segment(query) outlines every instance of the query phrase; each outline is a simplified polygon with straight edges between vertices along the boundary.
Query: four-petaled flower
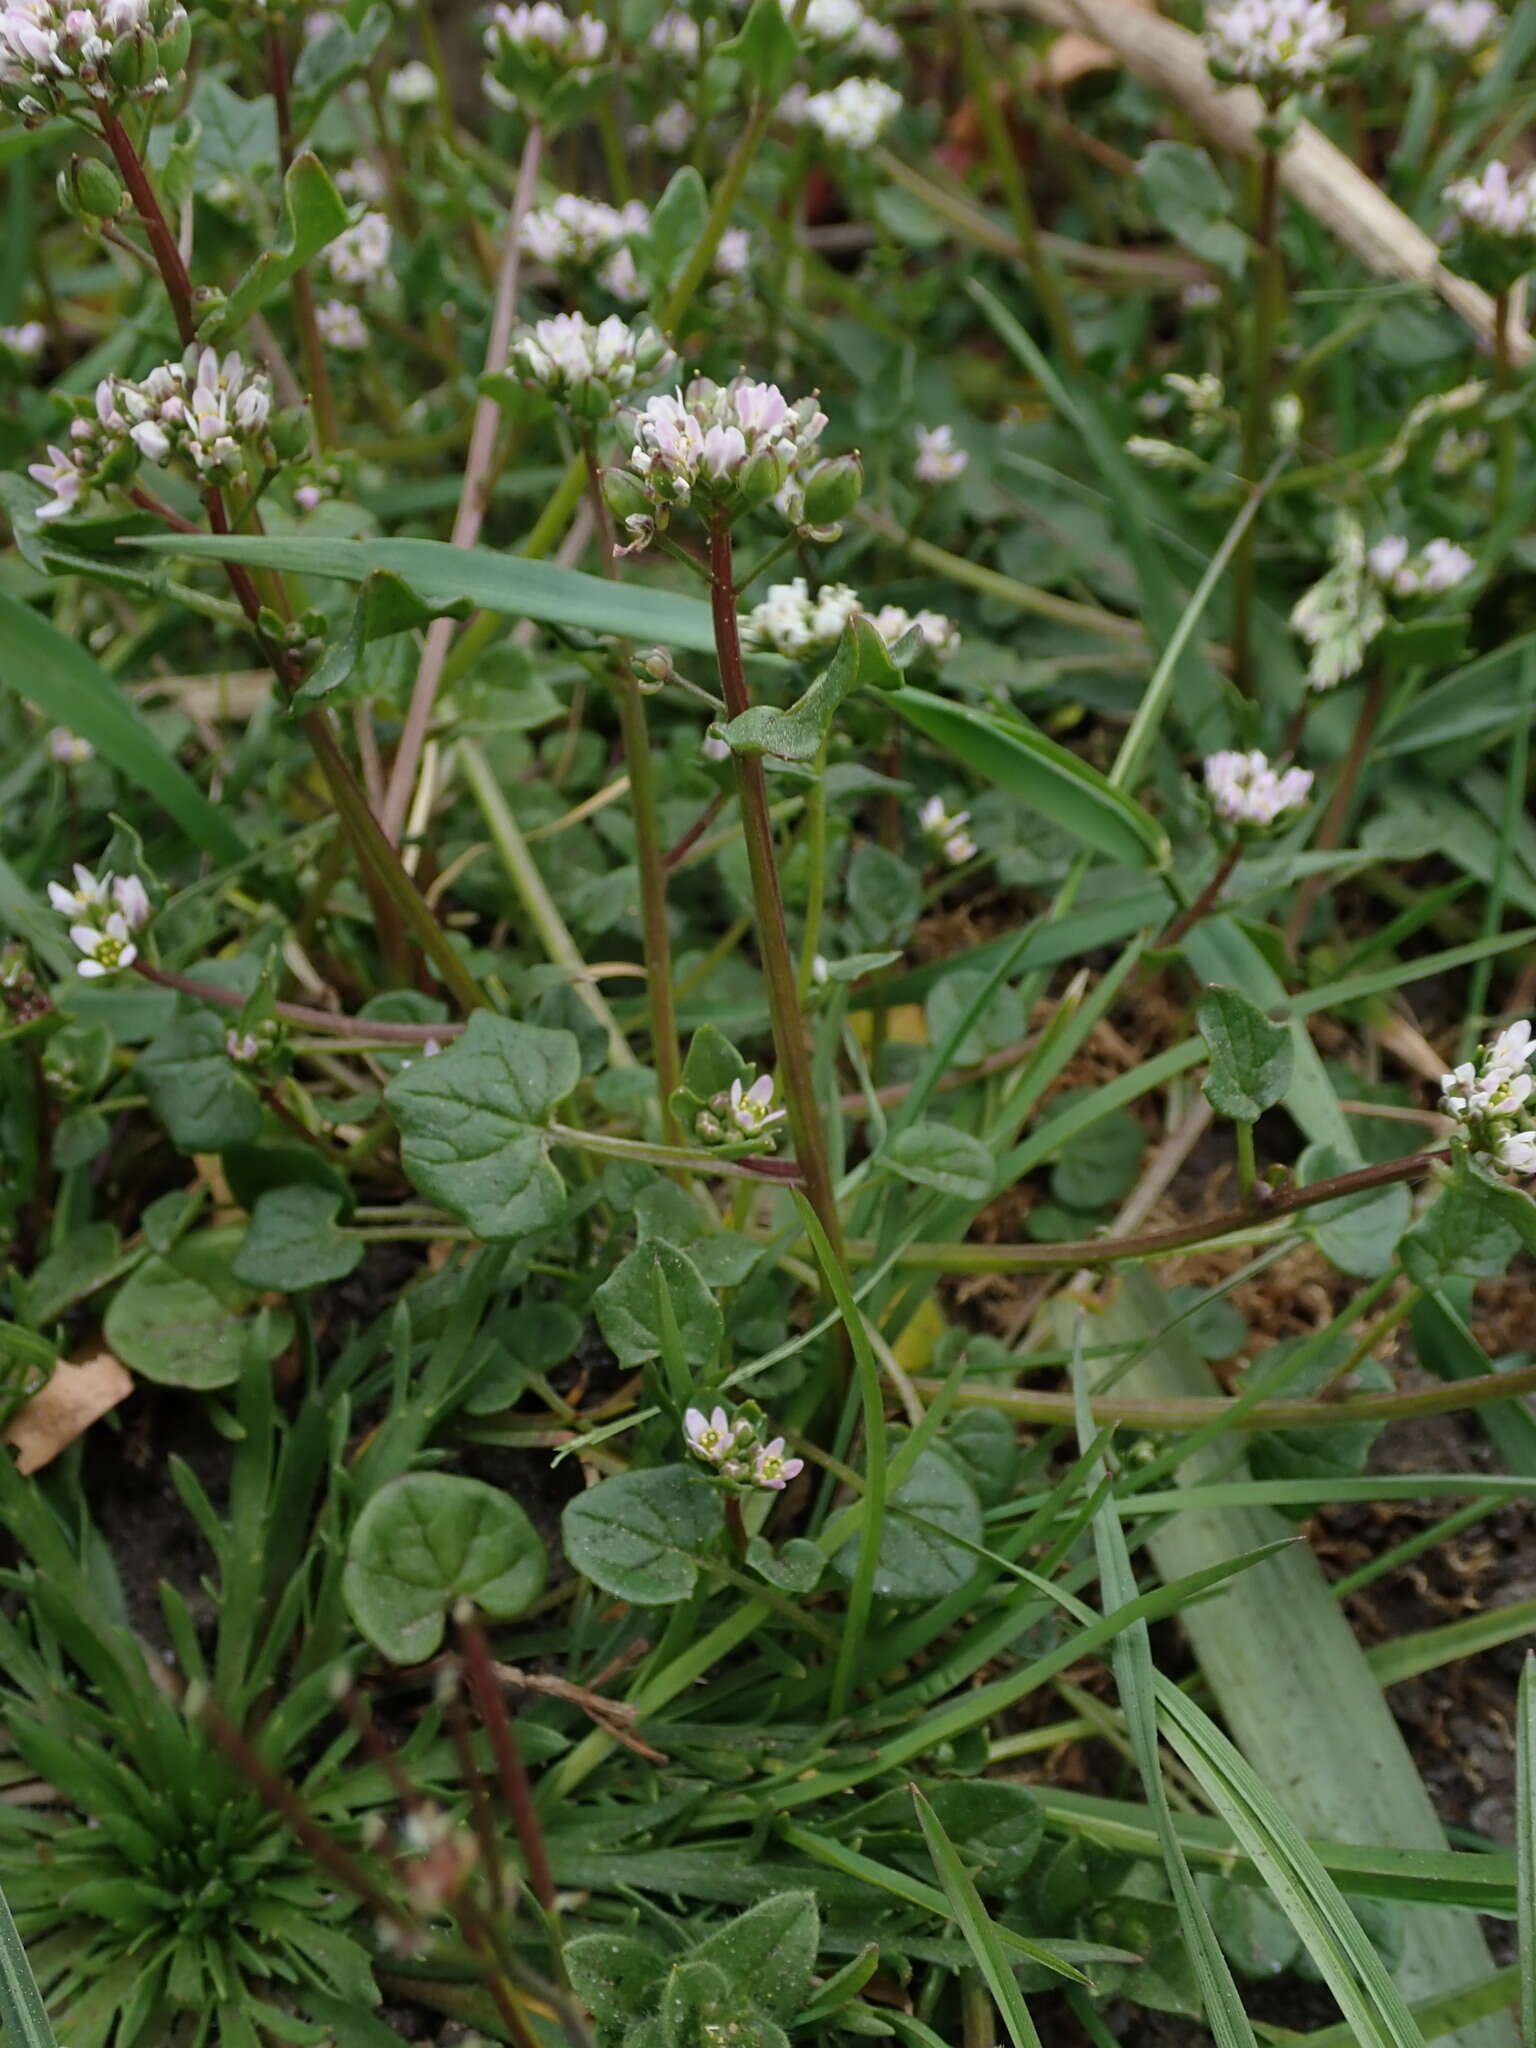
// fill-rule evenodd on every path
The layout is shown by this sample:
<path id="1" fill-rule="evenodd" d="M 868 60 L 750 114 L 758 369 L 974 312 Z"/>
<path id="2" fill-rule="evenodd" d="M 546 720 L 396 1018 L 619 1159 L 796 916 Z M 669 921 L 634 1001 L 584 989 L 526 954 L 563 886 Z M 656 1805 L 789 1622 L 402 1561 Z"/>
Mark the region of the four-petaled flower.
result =
<path id="1" fill-rule="evenodd" d="M 970 816 L 968 809 L 949 814 L 941 797 L 933 796 L 925 801 L 919 815 L 920 827 L 930 846 L 952 866 L 959 866 L 975 857 L 979 849 L 967 830 Z"/>
<path id="2" fill-rule="evenodd" d="M 918 482 L 931 485 L 946 483 L 957 479 L 969 464 L 969 454 L 955 444 L 953 428 L 946 423 L 932 428 L 918 427 L 915 431 L 917 450 L 913 465 L 913 475 Z"/>
<path id="3" fill-rule="evenodd" d="M 773 1106 L 775 1084 L 773 1074 L 763 1074 L 744 1090 L 740 1076 L 732 1080 L 729 1093 L 729 1114 L 731 1122 L 743 1136 L 754 1138 L 761 1136 L 785 1119 L 786 1110 Z"/>

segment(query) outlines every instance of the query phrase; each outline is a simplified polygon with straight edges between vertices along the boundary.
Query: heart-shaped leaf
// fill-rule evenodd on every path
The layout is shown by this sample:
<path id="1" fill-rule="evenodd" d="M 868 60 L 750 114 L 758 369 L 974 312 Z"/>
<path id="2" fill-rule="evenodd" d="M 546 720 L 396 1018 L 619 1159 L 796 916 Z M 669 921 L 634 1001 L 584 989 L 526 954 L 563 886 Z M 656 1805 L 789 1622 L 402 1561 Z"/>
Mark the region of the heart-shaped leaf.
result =
<path id="1" fill-rule="evenodd" d="M 341 1198 L 333 1191 L 313 1184 L 294 1184 L 265 1191 L 257 1200 L 246 1236 L 231 1268 L 236 1278 L 253 1288 L 297 1294 L 348 1276 L 362 1260 L 364 1241 L 339 1229 L 336 1220 Z"/>
<path id="2" fill-rule="evenodd" d="M 1210 1070 L 1202 1089 L 1214 1109 L 1233 1120 L 1251 1124 L 1286 1095 L 1292 1080 L 1294 1049 L 1290 1025 L 1275 1022 L 1236 988 L 1212 985 L 1203 991 L 1196 1005 L 1195 1019 L 1210 1056 Z"/>
<path id="3" fill-rule="evenodd" d="M 356 1626 L 392 1663 L 418 1664 L 434 1654 L 442 1640 L 445 1615 L 466 1598 L 492 1620 L 505 1620 L 523 1612 L 543 1589 L 547 1573 L 546 1552 L 528 1516 L 511 1497 L 479 1481 L 447 1474 L 423 1472 L 405 1475 L 386 1484 L 370 1499 L 352 1530 L 343 1577 L 343 1595 Z"/>
<path id="4" fill-rule="evenodd" d="M 568 1562 L 600 1588 L 634 1605 L 670 1605 L 689 1596 L 697 1580 L 698 1556 L 716 1541 L 724 1525 L 720 1499 L 697 1473 L 676 1464 L 618 1475 L 604 1480 L 568 1503 L 562 1518 L 562 1533 Z"/>

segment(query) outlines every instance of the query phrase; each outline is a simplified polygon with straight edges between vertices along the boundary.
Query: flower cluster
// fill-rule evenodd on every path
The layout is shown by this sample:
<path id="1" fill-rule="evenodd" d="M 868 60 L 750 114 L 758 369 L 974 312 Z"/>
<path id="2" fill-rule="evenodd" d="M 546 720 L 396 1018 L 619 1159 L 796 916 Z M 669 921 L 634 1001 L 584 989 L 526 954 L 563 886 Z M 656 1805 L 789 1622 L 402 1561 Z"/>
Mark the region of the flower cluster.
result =
<path id="1" fill-rule="evenodd" d="M 741 631 L 744 646 L 797 659 L 810 659 L 834 649 L 848 622 L 860 608 L 858 595 L 850 586 L 839 584 L 825 585 L 813 595 L 805 578 L 797 577 L 790 582 L 771 585 L 762 601 L 743 618 Z"/>
<path id="2" fill-rule="evenodd" d="M 367 350 L 369 343 L 368 329 L 359 309 L 341 300 L 332 299 L 317 306 L 315 310 L 316 327 L 325 345 L 341 353 L 361 353 Z"/>
<path id="3" fill-rule="evenodd" d="M 1536 1175 L 1536 1119 L 1531 1100 L 1536 1083 L 1530 1067 L 1533 1054 L 1532 1026 L 1523 1020 L 1506 1028 L 1490 1043 L 1480 1047 L 1473 1059 L 1443 1075 L 1440 1108 L 1460 1124 L 1456 1136 L 1474 1152 L 1506 1172 Z"/>
<path id="4" fill-rule="evenodd" d="M 931 428 L 918 427 L 915 432 L 916 450 L 913 466 L 913 478 L 923 485 L 937 485 L 957 480 L 969 464 L 969 454 L 955 445 L 953 430 L 947 423 Z"/>
<path id="5" fill-rule="evenodd" d="M 1405 536 L 1389 534 L 1368 551 L 1367 562 L 1372 575 L 1396 597 L 1411 598 L 1441 595 L 1464 583 L 1476 570 L 1475 558 L 1457 543 L 1443 537 L 1431 541 L 1414 555 Z"/>
<path id="6" fill-rule="evenodd" d="M 684 1415 L 686 1441 L 692 1455 L 713 1468 L 718 1477 L 736 1488 L 781 1491 L 803 1468 L 803 1460 L 787 1455 L 783 1436 L 764 1440 L 758 1422 L 749 1414 L 732 1415 L 720 1405 L 708 1413 L 691 1406 Z"/>
<path id="7" fill-rule="evenodd" d="M 776 1144 L 778 1127 L 786 1121 L 787 1110 L 775 1104 L 775 1080 L 772 1074 L 761 1074 L 749 1083 L 737 1075 L 728 1089 L 715 1094 L 698 1112 L 695 1121 L 695 1135 L 704 1144 L 729 1147 L 733 1151 L 772 1150 Z"/>
<path id="8" fill-rule="evenodd" d="M 678 392 L 652 397 L 635 417 L 634 440 L 627 467 L 607 471 L 604 481 L 605 496 L 630 537 L 625 553 L 647 545 L 666 524 L 673 507 L 692 506 L 710 517 L 727 517 L 775 500 L 791 524 L 839 518 L 856 501 L 861 481 L 851 457 L 816 464 L 813 451 L 826 422 L 813 397 L 790 404 L 778 387 L 742 376 L 724 385 L 700 377 Z"/>
<path id="9" fill-rule="evenodd" d="M 1497 160 L 1490 162 L 1479 175 L 1456 180 L 1446 187 L 1444 196 L 1459 226 L 1486 236 L 1512 240 L 1526 240 L 1536 236 L 1536 168 L 1512 175 L 1507 164 Z"/>
<path id="10" fill-rule="evenodd" d="M 69 920 L 69 936 L 81 955 L 77 972 L 86 979 L 103 978 L 131 966 L 139 954 L 132 935 L 147 925 L 152 909 L 143 883 L 135 876 L 115 877 L 109 870 L 98 877 L 82 865 L 75 864 L 73 889 L 55 881 L 47 885 L 50 901 L 55 911 Z"/>
<path id="11" fill-rule="evenodd" d="M 958 866 L 977 856 L 978 849 L 968 830 L 970 812 L 963 809 L 951 814 L 947 812 L 941 798 L 933 795 L 924 802 L 919 815 L 920 828 L 933 851 L 953 866 Z"/>
<path id="12" fill-rule="evenodd" d="M 579 418 L 595 421 L 608 418 L 641 378 L 651 376 L 673 360 L 663 338 L 648 322 L 632 326 L 614 314 L 595 324 L 578 312 L 551 317 L 519 330 L 510 344 L 509 361 L 515 374 Z"/>
<path id="13" fill-rule="evenodd" d="M 1229 0 L 1207 11 L 1202 31 L 1209 70 L 1222 82 L 1253 84 L 1271 104 L 1318 81 L 1335 61 L 1345 24 L 1328 0 Z"/>
<path id="14" fill-rule="evenodd" d="M 1370 575 L 1363 529 L 1351 515 L 1338 515 L 1328 571 L 1294 604 L 1289 623 L 1311 650 L 1308 671 L 1309 687 L 1321 692 L 1336 686 L 1360 670 L 1366 651 L 1387 621 L 1387 611 L 1379 585 Z"/>
<path id="15" fill-rule="evenodd" d="M 813 42 L 830 48 L 843 48 L 878 61 L 892 62 L 902 54 L 901 40 L 893 30 L 876 20 L 855 0 L 808 0 L 801 24 L 803 32 Z"/>
<path id="16" fill-rule="evenodd" d="M 1470 54 L 1493 44 L 1502 34 L 1508 19 L 1494 0 L 1428 0 L 1420 15 L 1421 24 L 1430 38 L 1442 48 L 1461 54 Z"/>
<path id="17" fill-rule="evenodd" d="M 95 99 L 162 94 L 185 64 L 190 45 L 189 15 L 179 0 L 90 0 L 90 4 L 60 4 L 60 0 L 0 0 L 0 102 L 27 121 L 38 121 L 63 109 L 71 85 Z"/>
<path id="18" fill-rule="evenodd" d="M 1277 770 L 1259 749 L 1246 752 L 1227 750 L 1212 754 L 1203 764 L 1204 783 L 1216 817 L 1239 830 L 1264 831 L 1300 811 L 1308 803 L 1314 779 L 1312 772 L 1299 767 Z"/>
<path id="19" fill-rule="evenodd" d="M 388 98 L 395 105 L 404 109 L 411 109 L 431 104 L 436 99 L 438 90 L 437 78 L 428 64 L 420 60 L 412 60 L 400 66 L 390 74 L 387 85 Z"/>
<path id="20" fill-rule="evenodd" d="M 899 605 L 888 604 L 872 615 L 872 622 L 889 649 L 894 648 L 914 630 L 920 635 L 923 650 L 937 661 L 947 660 L 960 646 L 960 633 L 948 616 L 926 609 L 911 614 Z"/>
<path id="21" fill-rule="evenodd" d="M 110 376 L 97 385 L 94 417 L 80 416 L 73 424 L 70 451 L 50 446 L 47 461 L 31 465 L 28 473 L 54 495 L 38 509 L 38 518 L 49 521 L 69 514 L 93 484 L 130 473 L 141 458 L 163 467 L 178 461 L 204 486 L 224 486 L 278 459 L 270 439 L 271 389 L 266 375 L 248 369 L 239 355 L 191 346 L 180 361 L 159 366 L 140 381 Z"/>
<path id="22" fill-rule="evenodd" d="M 380 211 L 366 211 L 355 224 L 346 229 L 329 244 L 324 253 L 324 259 L 331 276 L 338 283 L 355 287 L 366 287 L 381 280 L 388 272 L 392 235 L 388 217 Z"/>
<path id="23" fill-rule="evenodd" d="M 567 14 L 552 0 L 519 0 L 515 6 L 498 0 L 484 33 L 484 47 L 490 66 L 486 96 L 505 106 L 525 101 L 539 108 L 546 119 L 560 113 L 573 92 L 588 86 L 607 49 L 607 30 L 602 20 L 589 13 Z"/>
<path id="24" fill-rule="evenodd" d="M 556 270 L 597 271 L 599 283 L 620 303 L 635 304 L 645 296 L 628 245 L 629 237 L 646 229 L 650 215 L 642 202 L 630 201 L 620 208 L 573 193 L 561 193 L 548 206 L 531 210 L 524 218 L 520 233 L 521 248 L 532 260 Z"/>
<path id="25" fill-rule="evenodd" d="M 902 94 L 881 79 L 853 76 L 824 91 L 806 95 L 802 87 L 791 89 L 780 102 L 780 115 L 787 120 L 812 126 L 829 144 L 865 152 L 874 147 L 902 107 Z"/>
<path id="26" fill-rule="evenodd" d="M 14 325 L 0 325 L 0 357 L 8 355 L 21 364 L 30 366 L 40 358 L 47 344 L 47 329 L 41 321 L 29 321 Z"/>
<path id="27" fill-rule="evenodd" d="M 54 727 L 47 736 L 47 747 L 50 758 L 58 765 L 68 768 L 83 766 L 95 757 L 95 748 L 89 740 L 62 727 Z"/>

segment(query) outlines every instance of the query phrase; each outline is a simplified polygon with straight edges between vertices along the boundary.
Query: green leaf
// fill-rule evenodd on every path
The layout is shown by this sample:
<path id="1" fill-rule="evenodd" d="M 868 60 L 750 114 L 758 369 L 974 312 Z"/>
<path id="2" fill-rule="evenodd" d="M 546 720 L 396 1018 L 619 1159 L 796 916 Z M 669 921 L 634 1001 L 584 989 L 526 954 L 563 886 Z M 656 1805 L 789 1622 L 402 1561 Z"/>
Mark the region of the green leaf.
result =
<path id="1" fill-rule="evenodd" d="M 936 1602 L 959 1590 L 975 1573 L 976 1563 L 971 1548 L 984 1540 L 980 1506 L 969 1480 L 944 1451 L 930 1448 L 919 1455 L 910 1473 L 889 1499 L 874 1575 L 874 1591 L 880 1598 L 909 1603 Z M 846 1579 L 854 1573 L 860 1542 L 855 1536 L 836 1554 L 835 1567 Z"/>
<path id="2" fill-rule="evenodd" d="M 233 1384 L 239 1378 L 249 1345 L 248 1313 L 254 1298 L 232 1275 L 232 1261 L 242 1233 L 236 1227 L 203 1231 L 181 1241 L 166 1255 L 144 1259 L 115 1296 L 102 1326 L 109 1346 L 136 1374 L 157 1383 L 207 1391 Z M 267 1316 L 266 1356 L 275 1357 L 288 1343 L 293 1324 L 285 1313 Z"/>
<path id="3" fill-rule="evenodd" d="M 315 1185 L 297 1184 L 271 1189 L 258 1198 L 244 1240 L 231 1268 L 236 1278 L 255 1289 L 297 1294 L 344 1278 L 356 1268 L 364 1254 L 363 1240 L 338 1228 L 336 1218 L 342 1199 L 334 1192 Z"/>
<path id="4" fill-rule="evenodd" d="M 430 605 L 464 598 L 477 608 L 598 633 L 614 634 L 697 652 L 714 652 L 711 612 L 704 602 L 641 583 L 619 583 L 547 562 L 481 548 L 457 548 L 447 543 L 409 539 L 345 540 L 239 535 L 152 536 L 144 544 L 148 550 L 199 559 L 236 560 L 304 575 L 360 582 L 374 570 L 390 570 Z"/>
<path id="5" fill-rule="evenodd" d="M 1480 1278 L 1503 1275 L 1521 1243 L 1488 1183 L 1459 1160 L 1429 1207 L 1402 1238 L 1399 1250 L 1406 1273 L 1423 1287 L 1435 1287 L 1454 1277 Z"/>
<path id="6" fill-rule="evenodd" d="M 1236 1121 L 1252 1124 L 1268 1109 L 1283 1099 L 1292 1081 L 1294 1056 L 1290 1026 L 1272 1022 L 1257 1005 L 1235 988 L 1217 986 L 1204 989 L 1195 1006 L 1195 1019 L 1210 1058 L 1210 1070 L 1202 1089 L 1215 1111 Z"/>
<path id="7" fill-rule="evenodd" d="M 902 677 L 893 664 L 884 639 L 869 620 L 857 614 L 846 624 L 831 662 L 795 704 L 783 711 L 767 705 L 754 706 L 713 730 L 739 755 L 764 755 L 801 763 L 815 761 L 825 742 L 838 708 L 853 691 L 866 685 L 889 691 L 900 686 Z M 777 13 L 777 0 L 756 0 Z"/>
<path id="8" fill-rule="evenodd" d="M 664 1959 L 642 1941 L 627 1935 L 596 1933 L 569 1940 L 563 1952 L 573 1990 L 601 2028 L 617 2028 L 654 2010 L 666 1967 Z"/>
<path id="9" fill-rule="evenodd" d="M 1389 1270 L 1411 1218 L 1411 1199 L 1406 1184 L 1397 1184 L 1314 1206 L 1303 1212 L 1301 1220 L 1307 1232 L 1329 1260 L 1344 1273 L 1372 1278 Z M 1298 1162 L 1298 1178 L 1304 1185 L 1349 1171 L 1354 1160 L 1326 1142 L 1307 1146 Z"/>
<path id="10" fill-rule="evenodd" d="M 697 1371 L 712 1365 L 723 1334 L 723 1318 L 718 1304 L 687 1253 L 657 1238 L 648 1238 L 626 1257 L 592 1297 L 599 1328 L 623 1368 L 632 1369 L 662 1355 L 664 1347 L 657 1288 L 664 1288 L 670 1303 L 684 1360 Z"/>
<path id="11" fill-rule="evenodd" d="M 689 1597 L 697 1580 L 699 1555 L 713 1546 L 724 1528 L 719 1498 L 700 1476 L 685 1466 L 673 1465 L 609 1477 L 573 1499 L 562 1515 L 563 1544 L 570 1564 L 604 1591 L 636 1606 L 668 1605 Z"/>
<path id="12" fill-rule="evenodd" d="M 293 699 L 301 705 L 316 705 L 350 681 L 367 642 L 418 628 L 437 616 L 466 617 L 471 607 L 465 598 L 429 603 L 419 598 L 409 585 L 388 570 L 376 570 L 364 579 L 345 632 L 330 644 Z"/>
<path id="13" fill-rule="evenodd" d="M 0 590 L 0 677 L 40 711 L 47 720 L 85 737 L 132 785 L 164 809 L 192 844 L 221 862 L 239 861 L 249 850 L 224 813 L 210 802 L 162 746 L 141 718 L 85 649 L 7 591 Z"/>
<path id="14" fill-rule="evenodd" d="M 307 149 L 295 157 L 284 179 L 282 217 L 274 242 L 256 260 L 200 331 L 200 338 L 215 345 L 241 332 L 253 314 L 298 271 L 351 224 L 352 214 L 322 163 Z"/>
<path id="15" fill-rule="evenodd" d="M 150 1103 L 174 1143 L 186 1153 L 209 1153 L 253 1143 L 263 1126 L 259 1093 L 248 1075 L 230 1059 L 226 1046 L 227 1020 L 223 1014 L 201 1009 L 178 1016 L 141 1054 L 136 1071 Z"/>
<path id="16" fill-rule="evenodd" d="M 793 72 L 797 51 L 797 37 L 778 0 L 753 0 L 747 18 L 735 36 L 720 45 L 718 55 L 737 61 L 755 88 L 755 98 L 775 103 L 782 95 Z"/>
<path id="17" fill-rule="evenodd" d="M 1522 2039 L 1536 2042 L 1536 1652 L 1527 1651 L 1521 1670 L 1516 1703 L 1516 1753 L 1517 1909 Z"/>
<path id="18" fill-rule="evenodd" d="M 1076 1211 L 1096 1211 L 1122 1199 L 1134 1184 L 1146 1150 L 1147 1136 L 1143 1125 L 1127 1110 L 1111 1110 L 1073 1140 L 1052 1168 L 1051 1190 L 1055 1200 Z M 1067 1104 L 1066 1090 L 1051 1105 L 1057 1113 Z"/>
<path id="19" fill-rule="evenodd" d="M 1166 141 L 1154 142 L 1144 149 L 1137 166 L 1137 180 L 1143 198 L 1155 220 L 1194 254 L 1239 282 L 1244 276 L 1249 256 L 1247 237 L 1231 222 L 1232 197 L 1226 181 L 1203 149 Z"/>
<path id="20" fill-rule="evenodd" d="M 204 187 L 223 177 L 246 186 L 261 182 L 280 162 L 275 105 L 269 94 L 248 98 L 236 93 L 218 76 L 206 71 L 197 76 L 185 110 L 198 127 L 197 172 Z"/>
<path id="21" fill-rule="evenodd" d="M 891 694 L 890 704 L 905 720 L 980 775 L 1051 820 L 1086 845 L 1125 867 L 1162 869 L 1170 856 L 1165 832 L 1147 812 L 1077 756 L 1021 719 L 974 708 L 907 686 Z"/>
<path id="22" fill-rule="evenodd" d="M 997 1165 L 990 1150 L 980 1140 L 951 1126 L 921 1121 L 906 1127 L 877 1156 L 877 1161 L 906 1180 L 946 1195 L 979 1203 L 990 1199 L 994 1186 Z"/>
<path id="23" fill-rule="evenodd" d="M 493 1622 L 521 1615 L 543 1589 L 547 1574 L 546 1553 L 529 1517 L 509 1495 L 479 1481 L 443 1473 L 421 1471 L 389 1481 L 367 1502 L 350 1535 L 342 1587 L 348 1610 L 361 1633 L 394 1664 L 419 1664 L 434 1654 L 442 1641 L 445 1615 L 466 1598 Z"/>
<path id="24" fill-rule="evenodd" d="M 348 80 L 362 75 L 387 38 L 391 23 L 390 10 L 382 5 L 370 5 L 355 28 L 350 23 L 344 10 L 326 15 L 321 31 L 305 40 L 294 67 L 293 86 L 295 97 L 303 102 L 302 114 L 305 125 L 313 121 L 323 103 Z"/>
<path id="25" fill-rule="evenodd" d="M 580 1079 L 580 1048 L 572 1034 L 519 1023 L 480 1009 L 472 1015 L 463 1034 L 435 1058 L 419 1060 L 390 1079 L 385 1100 L 402 1133 L 402 1162 L 417 1189 L 456 1215 L 486 1241 L 518 1239 L 559 1220 L 565 1205 L 564 1183 L 545 1155 L 544 1120 Z"/>
<path id="26" fill-rule="evenodd" d="M 922 908 L 922 880 L 913 866 L 885 847 L 868 842 L 857 849 L 849 865 L 845 891 L 848 912 L 862 940 L 873 945 L 901 942 L 915 922 Z"/>
<path id="27" fill-rule="evenodd" d="M 938 1877 L 962 1933 L 1004 2021 L 1014 2048 L 1040 2048 L 1040 2039 L 1014 1975 L 1012 1964 L 970 1875 L 929 1802 L 914 1785 L 912 1795 L 922 1832 Z"/>
<path id="28" fill-rule="evenodd" d="M 709 210 L 708 194 L 698 169 L 686 163 L 674 173 L 651 213 L 648 225 L 634 241 L 635 266 L 654 299 L 662 299 L 680 274 L 703 233 Z"/>
<path id="29" fill-rule="evenodd" d="M 798 1596 L 810 1593 L 820 1581 L 827 1560 L 818 1545 L 803 1538 L 790 1538 L 777 1553 L 761 1536 L 754 1536 L 749 1541 L 745 1557 L 746 1564 L 762 1578 L 782 1591 Z"/>
<path id="30" fill-rule="evenodd" d="M 777 2020 L 792 2018 L 808 1994 L 819 1943 L 820 1923 L 815 1894 L 809 1891 L 788 1891 L 762 1902 L 694 1946 L 689 1960 L 717 1965 L 734 1990 Z"/>
<path id="31" fill-rule="evenodd" d="M 7 1901 L 0 1890 L 0 2014 L 6 2040 L 17 2048 L 58 2048 L 50 2022 Z"/>

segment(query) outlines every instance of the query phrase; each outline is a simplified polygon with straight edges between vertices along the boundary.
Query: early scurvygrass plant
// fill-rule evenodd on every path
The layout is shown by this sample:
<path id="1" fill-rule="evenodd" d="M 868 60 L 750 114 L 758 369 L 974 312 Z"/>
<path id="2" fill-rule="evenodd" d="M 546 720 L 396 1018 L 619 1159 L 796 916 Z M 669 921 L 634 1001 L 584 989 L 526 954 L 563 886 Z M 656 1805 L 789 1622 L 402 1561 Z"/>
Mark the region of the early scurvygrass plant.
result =
<path id="1" fill-rule="evenodd" d="M 442 22 L 381 9 L 192 21 L 159 0 L 6 0 L 0 50 L 16 260 L 0 264 L 5 509 L 17 544 L 0 593 L 1 913 L 26 943 L 0 958 L 0 1416 L 76 1391 L 77 1355 L 132 1370 L 133 1403 L 40 1477 L 0 1471 L 15 1564 L 4 1624 L 12 1725 L 0 1867 L 65 2036 L 79 2048 L 395 2038 L 374 2000 L 527 2044 L 947 2040 L 1034 2039 L 1033 2004 L 1100 2037 L 1105 2003 L 1180 2014 L 1247 2048 L 1246 1973 L 1320 1971 L 1357 2041 L 1405 2048 L 1419 1995 L 1481 2048 L 1509 2048 L 1475 1911 L 1524 1907 L 1500 1858 L 1445 1846 L 1377 1683 L 1525 1627 L 1522 1602 L 1364 1657 L 1314 1563 L 1273 1520 L 1359 1500 L 1381 1424 L 1463 1410 L 1509 1470 L 1392 1475 L 1379 1496 L 1458 1494 L 1442 1534 L 1530 1493 L 1532 1367 L 1483 1356 L 1473 1288 L 1534 1244 L 1531 1034 L 1492 964 L 1518 947 L 1532 670 L 1503 553 L 1520 522 L 1522 167 L 1468 172 L 1502 144 L 1490 9 L 1437 0 L 1329 106 L 1345 23 L 1323 0 L 1233 0 L 1204 23 L 1215 80 L 1261 95 L 1251 244 L 1214 157 L 1160 135 L 1133 188 L 1070 179 L 1079 147 L 1120 163 L 1148 93 L 1080 101 L 1025 155 L 968 7 L 953 19 L 970 101 L 941 180 L 927 159 L 950 75 L 917 15 L 894 27 L 851 0 L 609 17 L 530 0 L 476 22 L 466 82 Z M 1286 141 L 1304 99 L 1413 203 L 1426 159 L 1458 224 L 1446 255 L 1494 291 L 1492 391 L 1454 314 L 1366 288 L 1279 199 Z M 134 1497 L 185 1505 L 198 1553 L 109 1564 Z M 1180 1615 L 1239 1755 L 1154 1663 Z M 1465 1051 L 1428 1096 L 1398 1070 L 1463 992 Z M 73 125 L 55 192 L 15 171 L 51 150 Z M 1329 1668 L 1273 1655 L 1280 1621 Z M 1164 1795 L 1160 1736 L 1189 1774 Z"/>

